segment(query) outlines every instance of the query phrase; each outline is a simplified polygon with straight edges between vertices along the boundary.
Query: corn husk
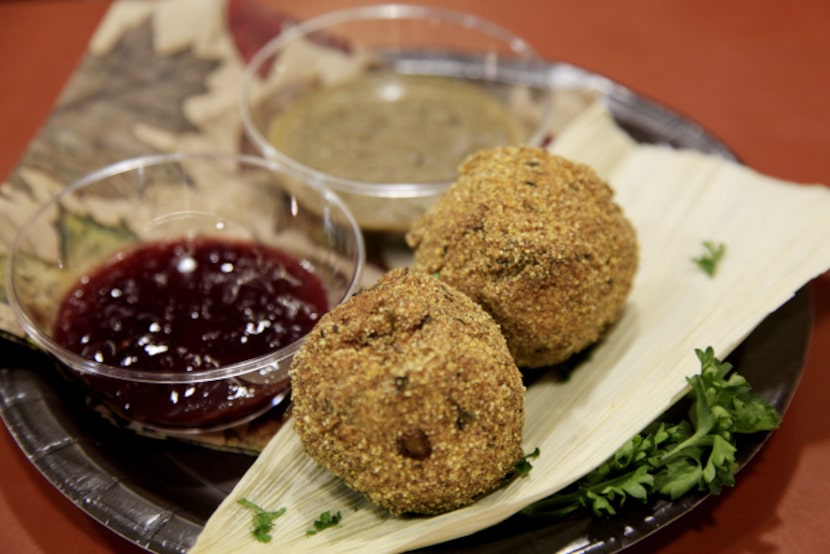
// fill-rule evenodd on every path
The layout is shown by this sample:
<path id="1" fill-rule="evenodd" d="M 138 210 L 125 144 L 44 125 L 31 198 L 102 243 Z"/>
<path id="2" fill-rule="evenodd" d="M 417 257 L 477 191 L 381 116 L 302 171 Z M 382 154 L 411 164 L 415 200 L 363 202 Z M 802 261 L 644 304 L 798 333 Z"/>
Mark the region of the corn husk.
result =
<path id="1" fill-rule="evenodd" d="M 602 104 L 591 107 L 560 136 L 552 149 L 563 156 L 592 165 L 617 190 L 617 199 L 637 229 L 641 247 L 641 264 L 623 319 L 566 383 L 545 375 L 527 389 L 524 449 L 541 448 L 532 471 L 466 508 L 431 518 L 396 518 L 371 505 L 305 456 L 290 424 L 277 434 L 209 521 L 191 552 L 396 552 L 440 542 L 480 530 L 501 521 L 527 505 L 557 491 L 589 472 L 686 392 L 686 377 L 700 370 L 693 349 L 712 346 L 719 357 L 727 356 L 763 319 L 793 295 L 804 284 L 830 267 L 830 188 L 797 185 L 766 177 L 739 165 L 695 152 L 634 144 L 614 123 Z M 270 544 L 257 543 L 251 535 L 251 513 L 236 503 L 242 497 L 270 510 L 285 506 L 287 513 L 276 522 Z M 727 244 L 727 251 L 714 277 L 707 276 L 691 260 L 703 253 L 703 240 Z M 315 520 L 324 511 L 342 512 L 340 525 L 312 536 L 305 536 Z"/>

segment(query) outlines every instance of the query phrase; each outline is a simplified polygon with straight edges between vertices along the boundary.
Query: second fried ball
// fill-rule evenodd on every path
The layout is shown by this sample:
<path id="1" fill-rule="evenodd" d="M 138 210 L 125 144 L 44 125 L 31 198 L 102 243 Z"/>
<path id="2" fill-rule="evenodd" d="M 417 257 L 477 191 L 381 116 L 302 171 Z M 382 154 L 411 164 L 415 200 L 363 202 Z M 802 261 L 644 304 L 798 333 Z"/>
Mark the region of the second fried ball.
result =
<path id="1" fill-rule="evenodd" d="M 462 290 L 488 311 L 500 325 L 517 365 L 529 368 L 558 364 L 596 342 L 621 315 L 638 265 L 638 247 L 634 228 L 614 200 L 612 188 L 589 167 L 552 154 L 543 149 L 523 146 L 494 148 L 473 154 L 461 165 L 459 177 L 449 190 L 417 221 L 406 237 L 414 253 L 413 271 L 440 275 L 440 279 Z"/>

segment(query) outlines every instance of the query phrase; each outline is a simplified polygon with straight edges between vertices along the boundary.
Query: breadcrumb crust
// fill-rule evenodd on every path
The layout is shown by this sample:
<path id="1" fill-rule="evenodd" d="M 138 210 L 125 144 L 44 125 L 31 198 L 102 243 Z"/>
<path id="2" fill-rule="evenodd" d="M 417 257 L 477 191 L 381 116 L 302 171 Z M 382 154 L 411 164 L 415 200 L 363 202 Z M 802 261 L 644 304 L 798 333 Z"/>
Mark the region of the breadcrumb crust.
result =
<path id="1" fill-rule="evenodd" d="M 500 484 L 522 456 L 521 440 L 524 417 L 524 385 L 498 326 L 489 315 L 465 295 L 433 276 L 400 269 L 389 272 L 372 288 L 339 305 L 321 319 L 293 360 L 291 369 L 295 426 L 306 453 L 371 501 L 395 513 L 436 514 L 464 506 Z"/>
<path id="2" fill-rule="evenodd" d="M 524 146 L 487 149 L 472 155 L 461 165 L 459 178 L 431 209 L 415 223 L 406 238 L 414 253 L 413 271 L 441 275 L 441 280 L 459 288 L 487 310 L 499 323 L 518 366 L 534 368 L 558 364 L 596 342 L 620 318 L 638 266 L 638 246 L 634 228 L 613 199 L 613 189 L 589 167 L 552 154 L 543 149 Z"/>

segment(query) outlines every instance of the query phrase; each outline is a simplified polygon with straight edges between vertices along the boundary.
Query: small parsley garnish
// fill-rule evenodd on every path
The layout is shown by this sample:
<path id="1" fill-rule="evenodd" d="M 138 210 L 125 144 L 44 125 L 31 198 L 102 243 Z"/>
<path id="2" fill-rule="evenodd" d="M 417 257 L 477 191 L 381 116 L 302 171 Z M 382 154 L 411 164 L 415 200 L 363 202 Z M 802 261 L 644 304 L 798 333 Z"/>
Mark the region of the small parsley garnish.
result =
<path id="1" fill-rule="evenodd" d="M 706 250 L 706 254 L 696 258 L 693 258 L 693 262 L 697 264 L 709 277 L 714 277 L 718 265 L 725 253 L 726 249 L 726 245 L 722 243 L 716 244 L 710 241 L 703 241 L 703 245 Z"/>
<path id="2" fill-rule="evenodd" d="M 237 503 L 253 512 L 252 517 L 252 533 L 259 542 L 266 543 L 270 542 L 272 538 L 270 533 L 274 525 L 274 521 L 285 513 L 286 509 L 282 508 L 275 511 L 267 511 L 256 504 L 244 498 L 237 500 Z"/>
<path id="3" fill-rule="evenodd" d="M 737 470 L 735 435 L 776 429 L 781 417 L 773 406 L 752 391 L 745 378 L 736 372 L 730 374 L 731 364 L 717 360 L 711 347 L 695 351 L 701 365 L 700 373 L 687 379 L 691 387 L 689 394 L 691 405 L 686 416 L 676 424 L 658 420 L 626 443 L 610 458 L 569 488 L 525 508 L 523 514 L 538 517 L 560 517 L 579 510 L 589 510 L 597 516 L 614 515 L 629 497 L 644 502 L 651 496 L 660 495 L 674 500 L 692 490 L 717 494 L 725 487 L 734 485 L 734 475 Z"/>
<path id="4" fill-rule="evenodd" d="M 306 531 L 306 535 L 314 535 L 323 530 L 337 525 L 342 518 L 341 514 L 339 511 L 333 514 L 329 511 L 321 513 L 319 519 L 314 522 L 314 528 Z"/>
<path id="5" fill-rule="evenodd" d="M 539 457 L 540 451 L 537 446 L 533 451 L 525 455 L 519 460 L 515 463 L 514 467 L 514 471 L 519 474 L 523 475 L 527 475 L 533 467 L 529 460 L 533 458 Z"/>

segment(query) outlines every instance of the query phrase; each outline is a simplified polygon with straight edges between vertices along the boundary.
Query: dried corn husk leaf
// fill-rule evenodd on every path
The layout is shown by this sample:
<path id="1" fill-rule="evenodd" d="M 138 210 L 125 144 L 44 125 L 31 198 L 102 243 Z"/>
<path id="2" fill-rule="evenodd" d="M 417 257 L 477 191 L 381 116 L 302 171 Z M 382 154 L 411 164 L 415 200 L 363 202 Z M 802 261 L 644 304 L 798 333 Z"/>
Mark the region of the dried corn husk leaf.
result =
<path id="1" fill-rule="evenodd" d="M 493 524 L 578 479 L 615 451 L 622 443 L 662 413 L 685 392 L 685 378 L 700 369 L 692 350 L 712 345 L 719 357 L 727 355 L 756 325 L 808 281 L 830 267 L 830 189 L 820 186 L 799 186 L 763 176 L 741 166 L 694 152 L 635 144 L 615 126 L 604 106 L 597 104 L 588 110 L 560 136 L 552 148 L 558 153 L 593 166 L 616 188 L 618 200 L 638 230 L 641 247 L 641 266 L 623 319 L 566 383 L 544 376 L 527 389 L 525 449 L 541 448 L 530 475 L 515 480 L 469 507 L 436 517 L 408 519 L 393 517 L 373 507 L 305 456 L 290 424 L 279 432 L 207 524 L 192 552 L 280 551 L 349 552 L 402 551 L 468 534 Z M 251 537 L 251 513 L 235 504 L 243 496 L 269 510 L 285 506 L 287 513 L 276 522 L 271 544 L 258 543 Z M 691 260 L 702 253 L 702 240 L 726 243 L 728 250 L 713 279 L 706 275 Z M 341 525 L 310 537 L 305 532 L 323 511 L 342 512 Z"/>

